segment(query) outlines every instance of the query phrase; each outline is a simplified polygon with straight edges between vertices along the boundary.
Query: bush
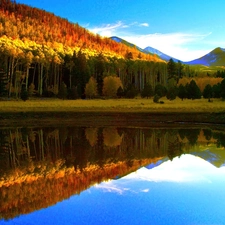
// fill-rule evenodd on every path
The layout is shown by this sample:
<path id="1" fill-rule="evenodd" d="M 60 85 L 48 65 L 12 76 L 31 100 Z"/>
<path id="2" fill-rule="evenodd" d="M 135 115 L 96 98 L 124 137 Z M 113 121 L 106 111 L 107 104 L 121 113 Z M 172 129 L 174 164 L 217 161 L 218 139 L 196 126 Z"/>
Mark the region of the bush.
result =
<path id="1" fill-rule="evenodd" d="M 187 86 L 187 90 L 188 98 L 193 100 L 196 99 L 200 99 L 202 94 L 201 93 L 200 89 L 199 88 L 194 80 L 191 80 L 190 84 L 188 85 Z"/>
<path id="2" fill-rule="evenodd" d="M 141 93 L 141 97 L 143 98 L 147 97 L 148 98 L 153 96 L 153 90 L 152 86 L 148 83 L 146 83 L 144 87 L 144 88 Z"/>
<path id="3" fill-rule="evenodd" d="M 178 88 L 178 96 L 181 100 L 182 98 L 182 102 L 184 98 L 187 98 L 187 92 L 186 87 L 181 84 L 180 84 Z"/>
<path id="4" fill-rule="evenodd" d="M 53 92 L 48 90 L 44 90 L 42 94 L 42 96 L 47 98 L 51 98 L 56 96 Z"/>
<path id="5" fill-rule="evenodd" d="M 92 77 L 88 80 L 90 81 L 86 84 L 85 90 L 85 94 L 87 98 L 93 98 L 97 96 L 97 83 L 94 77 Z"/>
<path id="6" fill-rule="evenodd" d="M 115 98 L 117 96 L 117 92 L 119 87 L 122 87 L 122 83 L 119 77 L 111 76 L 107 76 L 109 77 L 105 77 L 103 81 L 103 95 L 107 97 Z"/>
<path id="7" fill-rule="evenodd" d="M 154 94 L 153 101 L 153 102 L 158 103 L 159 103 L 159 99 L 162 98 L 160 96 L 156 94 L 155 96 Z"/>
<path id="8" fill-rule="evenodd" d="M 21 91 L 21 95 L 20 96 L 23 101 L 25 101 L 29 99 L 29 94 L 27 90 L 26 89 L 25 85 L 23 85 Z"/>
<path id="9" fill-rule="evenodd" d="M 122 98 L 124 95 L 124 91 L 122 87 L 120 86 L 117 91 L 117 96 L 118 98 Z"/>
<path id="10" fill-rule="evenodd" d="M 221 83 L 221 93 L 220 95 L 224 101 L 225 99 L 225 78 L 224 78 Z"/>
<path id="11" fill-rule="evenodd" d="M 211 99 L 213 95 L 213 91 L 212 88 L 210 84 L 206 85 L 203 91 L 203 97 L 209 99 L 210 101 L 210 97 Z"/>
<path id="12" fill-rule="evenodd" d="M 69 89 L 68 92 L 68 99 L 69 99 L 73 100 L 78 99 L 78 95 L 77 88 L 75 86 L 71 86 L 73 87 Z"/>
<path id="13" fill-rule="evenodd" d="M 167 92 L 166 86 L 165 88 L 162 84 L 157 84 L 155 87 L 154 94 L 160 96 L 161 97 L 166 96 Z"/>
<path id="14" fill-rule="evenodd" d="M 136 89 L 133 85 L 129 85 L 125 91 L 125 97 L 130 99 L 134 98 L 138 95 L 138 91 Z"/>
<path id="15" fill-rule="evenodd" d="M 172 100 L 176 99 L 177 93 L 177 88 L 176 87 L 173 87 L 169 88 L 169 89 L 166 96 L 168 98 L 166 99 Z"/>
<path id="16" fill-rule="evenodd" d="M 65 99 L 67 98 L 67 88 L 64 82 L 62 82 L 59 90 L 58 95 L 59 98 L 64 100 Z"/>

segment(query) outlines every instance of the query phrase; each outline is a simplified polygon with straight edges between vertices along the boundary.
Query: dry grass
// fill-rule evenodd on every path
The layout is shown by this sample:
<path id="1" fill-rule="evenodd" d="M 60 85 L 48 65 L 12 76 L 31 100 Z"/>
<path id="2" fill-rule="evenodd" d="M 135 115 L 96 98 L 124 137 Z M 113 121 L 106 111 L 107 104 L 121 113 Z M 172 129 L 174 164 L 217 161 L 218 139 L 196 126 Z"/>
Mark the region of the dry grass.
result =
<path id="1" fill-rule="evenodd" d="M 183 100 L 177 99 L 173 101 L 170 101 L 163 97 L 164 104 L 159 104 L 154 103 L 152 99 L 113 99 L 103 100 L 99 99 L 89 100 L 71 100 L 49 99 L 35 99 L 24 102 L 20 100 L 18 101 L 0 101 L 0 113 L 3 112 L 45 112 L 56 111 L 60 112 L 69 111 L 79 112 L 84 111 L 103 111 L 122 112 L 126 111 L 131 112 L 141 112 L 139 111 L 156 112 L 160 111 L 169 112 L 218 112 L 225 111 L 225 103 L 221 100 L 217 99 L 213 99 L 213 102 L 209 102 L 205 99 L 195 100 Z"/>

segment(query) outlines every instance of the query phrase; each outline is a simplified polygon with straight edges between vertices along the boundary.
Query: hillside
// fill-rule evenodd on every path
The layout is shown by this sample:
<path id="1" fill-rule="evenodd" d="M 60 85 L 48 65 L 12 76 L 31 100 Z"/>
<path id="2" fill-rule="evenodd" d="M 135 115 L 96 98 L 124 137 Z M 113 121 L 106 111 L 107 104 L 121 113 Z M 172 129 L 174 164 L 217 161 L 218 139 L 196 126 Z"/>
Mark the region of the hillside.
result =
<path id="1" fill-rule="evenodd" d="M 122 83 L 123 87 L 130 85 L 135 86 L 139 92 L 147 81 L 154 86 L 156 82 L 161 82 L 164 86 L 167 78 L 166 71 L 166 63 L 156 55 L 148 54 L 144 52 L 140 52 L 137 48 L 113 41 L 109 38 L 104 38 L 97 34 L 94 34 L 77 24 L 72 23 L 51 13 L 22 4 L 18 4 L 14 1 L 6 0 L 0 0 L 0 97 L 14 97 L 18 99 L 22 90 L 29 93 L 30 97 L 32 95 L 50 97 L 57 96 L 64 85 L 70 99 L 85 98 L 85 87 L 91 76 L 97 81 L 98 96 L 102 96 L 103 84 L 104 77 L 109 76 L 118 76 Z"/>
<path id="2" fill-rule="evenodd" d="M 132 52 L 134 59 L 136 59 L 140 53 L 139 51 L 131 47 L 115 42 L 108 38 L 104 38 L 96 34 L 91 33 L 91 32 L 75 23 L 76 24 L 70 22 L 66 19 L 58 17 L 51 13 L 22 4 L 18 4 L 9 0 L 0 0 L 0 42 L 2 47 L 2 38 L 7 39 L 8 42 L 12 42 L 14 45 L 16 41 L 27 46 L 26 51 L 35 44 L 44 46 L 43 45 L 52 50 L 56 50 L 60 54 L 71 54 L 75 50 L 76 52 L 81 49 L 87 55 L 96 55 L 101 52 L 104 56 L 111 57 L 123 58 L 127 52 Z M 144 59 L 151 61 L 161 61 L 158 57 L 150 56 L 144 53 L 140 56 Z"/>
<path id="3" fill-rule="evenodd" d="M 225 49 L 223 48 L 217 47 L 219 48 L 216 48 L 212 51 L 205 55 L 197 59 L 187 62 L 185 63 L 191 65 L 196 65 L 213 66 L 224 66 L 225 64 Z"/>

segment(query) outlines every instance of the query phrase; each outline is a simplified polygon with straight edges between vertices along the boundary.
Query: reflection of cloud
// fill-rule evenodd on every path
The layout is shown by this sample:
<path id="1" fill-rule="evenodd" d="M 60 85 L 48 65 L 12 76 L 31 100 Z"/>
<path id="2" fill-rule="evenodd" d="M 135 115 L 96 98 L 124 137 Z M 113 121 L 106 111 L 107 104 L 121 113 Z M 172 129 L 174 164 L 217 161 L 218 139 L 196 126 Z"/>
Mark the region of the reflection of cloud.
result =
<path id="1" fill-rule="evenodd" d="M 173 161 L 168 161 L 162 164 L 158 167 L 154 168 L 150 170 L 143 168 L 135 172 L 130 174 L 122 179 L 129 180 L 139 180 L 153 182 L 211 182 L 213 171 L 218 169 L 207 162 L 197 157 L 189 155 L 184 155 L 179 158 L 175 158 Z M 224 170 L 220 172 L 225 175 Z"/>
<path id="2" fill-rule="evenodd" d="M 225 174 L 225 167 L 219 169 L 213 166 L 209 163 L 205 161 L 198 157 L 191 155 L 183 155 L 179 158 L 174 158 L 173 161 L 168 161 L 155 168 L 151 169 L 147 169 L 144 167 L 120 179 L 116 180 L 112 180 L 108 182 L 102 182 L 94 187 L 105 192 L 116 193 L 120 195 L 127 193 L 133 193 L 137 194 L 142 193 L 150 193 L 149 187 L 151 187 L 149 182 L 161 182 L 184 183 L 213 183 L 215 179 L 224 180 Z"/>
<path id="3" fill-rule="evenodd" d="M 120 188 L 115 185 L 111 182 L 104 182 L 100 184 L 95 186 L 95 188 L 103 190 L 105 192 L 112 192 L 120 194 L 123 194 L 123 192 L 128 191 L 129 191 L 129 188 Z"/>

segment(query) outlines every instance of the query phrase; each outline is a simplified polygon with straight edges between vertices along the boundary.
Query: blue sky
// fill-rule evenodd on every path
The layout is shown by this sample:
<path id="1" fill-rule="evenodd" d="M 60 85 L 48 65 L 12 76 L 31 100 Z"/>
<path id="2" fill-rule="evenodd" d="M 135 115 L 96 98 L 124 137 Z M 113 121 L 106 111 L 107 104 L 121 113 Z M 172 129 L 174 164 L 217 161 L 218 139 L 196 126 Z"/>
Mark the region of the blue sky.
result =
<path id="1" fill-rule="evenodd" d="M 40 8 L 67 19 L 71 22 L 77 23 L 91 31 L 107 37 L 114 36 L 118 36 L 142 48 L 149 46 L 153 47 L 169 55 L 184 61 L 193 60 L 206 54 L 217 47 L 225 48 L 225 14 L 224 12 L 225 4 L 224 0 L 168 0 L 112 0 L 108 1 L 98 0 L 35 0 L 17 0 L 17 2 L 27 4 L 31 6 Z"/>

